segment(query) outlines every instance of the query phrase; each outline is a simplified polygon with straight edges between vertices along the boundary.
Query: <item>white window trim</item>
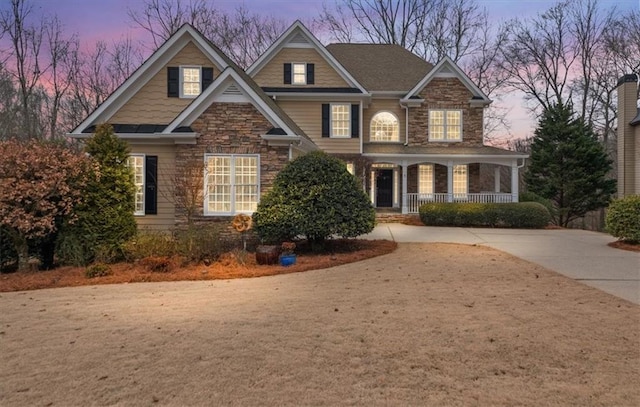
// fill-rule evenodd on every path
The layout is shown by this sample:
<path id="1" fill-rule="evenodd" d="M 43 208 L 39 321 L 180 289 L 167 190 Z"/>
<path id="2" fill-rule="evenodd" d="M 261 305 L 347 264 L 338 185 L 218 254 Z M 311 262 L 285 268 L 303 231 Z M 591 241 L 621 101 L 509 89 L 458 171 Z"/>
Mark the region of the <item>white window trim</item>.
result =
<path id="1" fill-rule="evenodd" d="M 295 86 L 302 86 L 307 85 L 307 63 L 297 62 L 292 62 L 291 65 L 291 84 Z M 298 83 L 295 82 L 295 66 L 298 65 L 302 65 L 304 68 L 304 82 Z"/>
<path id="2" fill-rule="evenodd" d="M 433 142 L 446 142 L 444 143 L 453 142 L 459 142 L 463 140 L 464 125 L 463 118 L 463 109 L 429 109 L 427 118 L 428 134 L 429 134 L 428 141 Z M 430 115 L 431 111 L 440 111 L 444 112 L 443 118 L 444 122 L 444 130 L 443 139 L 433 139 L 431 136 L 431 126 Z M 447 112 L 454 111 L 460 112 L 460 138 L 454 139 L 450 139 L 446 138 L 448 125 L 447 124 Z"/>
<path id="3" fill-rule="evenodd" d="M 400 121 L 397 115 L 394 113 L 390 111 L 386 110 L 382 110 L 375 113 L 372 117 L 369 124 L 369 141 L 371 142 L 382 143 L 396 143 L 400 142 Z M 372 128 L 375 117 L 381 113 L 388 113 L 392 115 L 393 115 L 397 122 L 398 127 L 398 131 L 397 140 L 374 140 L 372 136 L 373 134 L 373 130 Z"/>
<path id="4" fill-rule="evenodd" d="M 330 138 L 343 139 L 347 139 L 351 138 L 352 129 L 351 128 L 351 103 L 330 103 L 329 122 Z M 347 136 L 339 135 L 333 135 L 333 106 L 347 106 L 348 118 L 347 123 L 348 127 L 347 128 Z"/>
<path id="5" fill-rule="evenodd" d="M 179 97 L 181 98 L 192 99 L 197 97 L 203 92 L 202 85 L 202 66 L 194 65 L 179 65 Z M 184 79 L 184 69 L 199 69 L 199 77 L 200 81 L 199 83 L 200 89 L 200 93 L 197 95 L 185 95 L 183 87 Z"/>
<path id="6" fill-rule="evenodd" d="M 259 204 L 261 187 L 260 181 L 261 177 L 260 158 L 260 154 L 218 154 L 212 153 L 210 154 L 205 154 L 204 161 L 204 203 L 203 212 L 204 216 L 232 216 L 238 214 L 253 214 L 253 212 L 247 211 L 236 211 L 235 196 L 235 157 L 256 157 L 257 161 L 257 203 Z M 209 202 L 209 196 L 207 187 L 208 181 L 207 171 L 208 165 L 208 158 L 211 157 L 221 157 L 219 156 L 231 157 L 232 161 L 230 177 L 234 181 L 231 185 L 230 200 L 231 212 L 216 212 L 208 210 Z"/>
<path id="7" fill-rule="evenodd" d="M 138 211 L 134 210 L 134 216 L 145 216 L 145 204 L 146 199 L 145 195 L 146 183 L 146 154 L 129 154 L 129 157 L 142 157 L 142 211 Z M 135 195 L 134 197 L 134 205 L 135 203 Z M 135 179 L 134 184 L 135 186 Z M 134 175 L 135 177 L 135 172 Z"/>
<path id="8" fill-rule="evenodd" d="M 421 197 L 425 196 L 428 197 L 432 197 L 435 192 L 435 164 L 424 163 L 418 165 L 418 188 L 418 192 Z M 431 191 L 433 192 L 423 192 L 419 191 L 421 182 L 420 167 L 422 166 L 427 166 L 431 167 Z"/>

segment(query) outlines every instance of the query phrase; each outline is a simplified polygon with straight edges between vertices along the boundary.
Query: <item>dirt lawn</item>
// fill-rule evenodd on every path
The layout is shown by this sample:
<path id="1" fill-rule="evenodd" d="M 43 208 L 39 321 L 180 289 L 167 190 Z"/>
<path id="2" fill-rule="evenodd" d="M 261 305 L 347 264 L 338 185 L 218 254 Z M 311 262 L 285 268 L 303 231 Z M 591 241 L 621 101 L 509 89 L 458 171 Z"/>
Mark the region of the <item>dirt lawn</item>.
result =
<path id="1" fill-rule="evenodd" d="M 486 247 L 445 244 L 401 244 L 393 254 L 317 271 L 248 279 L 85 286 L 0 294 L 0 406 L 177 405 L 230 405 L 255 406 L 345 405 L 524 406 L 640 406 L 640 307 L 498 251 Z"/>

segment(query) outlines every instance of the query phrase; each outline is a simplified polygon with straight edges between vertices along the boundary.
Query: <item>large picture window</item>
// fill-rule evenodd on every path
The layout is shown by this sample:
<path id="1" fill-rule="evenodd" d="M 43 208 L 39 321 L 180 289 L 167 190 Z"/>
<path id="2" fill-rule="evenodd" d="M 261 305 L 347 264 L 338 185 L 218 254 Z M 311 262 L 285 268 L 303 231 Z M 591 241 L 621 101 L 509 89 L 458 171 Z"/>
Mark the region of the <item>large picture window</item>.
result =
<path id="1" fill-rule="evenodd" d="M 259 156 L 255 155 L 206 155 L 205 200 L 205 214 L 224 214 L 251 213 L 256 210 L 259 197 Z"/>
<path id="2" fill-rule="evenodd" d="M 389 112 L 379 112 L 371 119 L 370 136 L 370 141 L 391 142 L 399 141 L 399 122 L 396 116 Z"/>
<path id="3" fill-rule="evenodd" d="M 462 141 L 462 110 L 429 110 L 429 141 Z"/>

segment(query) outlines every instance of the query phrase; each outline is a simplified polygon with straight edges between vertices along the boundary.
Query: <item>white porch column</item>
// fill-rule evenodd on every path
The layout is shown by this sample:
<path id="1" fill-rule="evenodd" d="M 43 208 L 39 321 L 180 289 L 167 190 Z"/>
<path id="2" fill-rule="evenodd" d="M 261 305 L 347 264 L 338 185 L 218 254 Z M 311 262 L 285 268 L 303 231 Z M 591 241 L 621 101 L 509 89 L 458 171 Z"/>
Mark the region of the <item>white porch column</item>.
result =
<path id="1" fill-rule="evenodd" d="M 402 214 L 408 214 L 407 190 L 407 179 L 408 165 L 407 160 L 402 160 L 401 164 L 402 178 L 402 188 L 401 192 L 402 208 Z"/>
<path id="2" fill-rule="evenodd" d="M 499 193 L 500 193 L 501 185 L 501 166 L 497 165 L 496 165 L 494 169 L 494 192 Z"/>
<path id="3" fill-rule="evenodd" d="M 518 170 L 517 160 L 513 160 L 512 162 L 511 169 L 511 186 L 512 202 L 518 202 L 519 198 L 518 199 L 519 193 L 519 168 Z"/>
<path id="4" fill-rule="evenodd" d="M 453 202 L 453 162 L 448 160 L 447 165 L 447 202 Z"/>

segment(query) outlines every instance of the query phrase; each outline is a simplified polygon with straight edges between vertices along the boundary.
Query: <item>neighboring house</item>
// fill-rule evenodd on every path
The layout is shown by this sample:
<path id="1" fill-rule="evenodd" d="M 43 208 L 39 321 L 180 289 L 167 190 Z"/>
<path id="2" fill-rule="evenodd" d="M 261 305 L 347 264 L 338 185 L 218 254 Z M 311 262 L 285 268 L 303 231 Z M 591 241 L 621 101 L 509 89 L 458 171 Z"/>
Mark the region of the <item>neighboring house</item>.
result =
<path id="1" fill-rule="evenodd" d="M 640 195 L 640 108 L 638 108 L 638 77 L 634 74 L 622 76 L 618 82 L 618 118 L 617 141 L 617 162 L 618 196 L 623 197 L 631 195 Z"/>
<path id="2" fill-rule="evenodd" d="M 184 222 L 186 210 L 175 196 L 175 185 L 187 182 L 188 168 L 194 163 L 205 163 L 203 196 L 197 204 L 197 220 L 224 219 L 236 213 L 253 213 L 261 195 L 271 187 L 274 177 L 288 161 L 311 150 L 320 149 L 343 159 L 348 169 L 359 177 L 376 208 L 394 208 L 399 213 L 416 213 L 420 202 L 435 201 L 511 202 L 518 200 L 518 171 L 526 155 L 483 145 L 483 110 L 491 101 L 448 57 L 433 66 L 397 45 L 351 44 L 334 44 L 324 47 L 300 22 L 296 22 L 245 72 L 191 26 L 185 25 L 164 44 L 121 86 L 69 135 L 80 139 L 89 137 L 97 124 L 111 123 L 118 136 L 128 141 L 132 150 L 131 163 L 137 176 L 136 214 L 141 227 L 166 228 Z M 500 166 L 492 173 L 494 188 L 490 191 L 483 190 L 480 175 L 480 163 L 509 167 L 511 175 L 509 191 L 501 191 Z"/>

